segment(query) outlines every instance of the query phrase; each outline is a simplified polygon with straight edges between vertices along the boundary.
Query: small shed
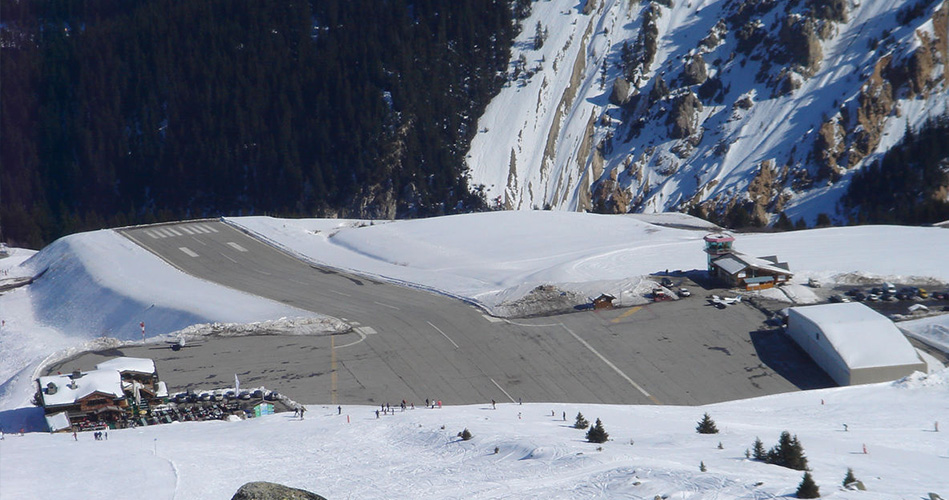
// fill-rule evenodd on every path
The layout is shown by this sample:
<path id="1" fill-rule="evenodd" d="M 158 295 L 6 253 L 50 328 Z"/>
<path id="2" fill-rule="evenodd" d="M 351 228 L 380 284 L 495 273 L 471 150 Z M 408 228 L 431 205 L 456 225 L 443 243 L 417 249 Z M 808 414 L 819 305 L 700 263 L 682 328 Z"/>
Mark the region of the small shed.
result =
<path id="1" fill-rule="evenodd" d="M 916 371 L 926 372 L 926 365 L 909 342 L 891 320 L 859 302 L 851 302 L 789 308 L 787 332 L 818 365 L 839 384 L 843 386 L 891 381 L 911 374 Z"/>
<path id="2" fill-rule="evenodd" d="M 614 308 L 613 301 L 616 298 L 613 296 L 605 293 L 593 299 L 593 306 L 595 310 L 606 309 L 610 309 Z"/>

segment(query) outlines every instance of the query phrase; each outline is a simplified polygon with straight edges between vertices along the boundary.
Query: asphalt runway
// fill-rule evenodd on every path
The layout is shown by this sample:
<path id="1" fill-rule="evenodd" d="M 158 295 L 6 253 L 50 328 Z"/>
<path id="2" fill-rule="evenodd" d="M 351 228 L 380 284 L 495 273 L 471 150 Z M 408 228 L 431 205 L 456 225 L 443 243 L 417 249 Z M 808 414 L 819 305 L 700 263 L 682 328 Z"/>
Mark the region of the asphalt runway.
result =
<path id="1" fill-rule="evenodd" d="M 177 352 L 161 346 L 133 346 L 101 353 L 86 353 L 49 368 L 49 372 L 92 369 L 97 362 L 115 355 L 152 358 L 172 391 L 233 386 L 234 373 L 240 377 L 242 388 L 263 385 L 301 402 L 324 404 L 372 404 L 440 400 L 445 404 L 471 404 L 498 401 L 697 405 L 833 385 L 812 362 L 781 334 L 764 328 L 765 314 L 745 303 L 718 310 L 699 297 L 632 308 L 585 312 L 521 320 L 499 320 L 464 302 L 437 294 L 309 265 L 219 221 L 196 221 L 125 229 L 121 233 L 183 271 L 212 282 L 348 321 L 356 330 L 336 336 L 264 336 L 213 339 Z"/>

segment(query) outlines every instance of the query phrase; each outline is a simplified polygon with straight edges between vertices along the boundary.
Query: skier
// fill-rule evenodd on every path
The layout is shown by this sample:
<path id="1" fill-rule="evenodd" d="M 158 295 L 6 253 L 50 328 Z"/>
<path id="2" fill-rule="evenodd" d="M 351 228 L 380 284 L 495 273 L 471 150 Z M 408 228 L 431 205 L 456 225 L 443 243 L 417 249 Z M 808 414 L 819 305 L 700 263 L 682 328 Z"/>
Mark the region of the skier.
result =
<path id="1" fill-rule="evenodd" d="M 496 402 L 493 398 L 491 401 L 492 407 L 492 409 L 496 409 Z"/>
<path id="2" fill-rule="evenodd" d="M 338 406 L 338 415 L 341 415 L 341 406 Z"/>

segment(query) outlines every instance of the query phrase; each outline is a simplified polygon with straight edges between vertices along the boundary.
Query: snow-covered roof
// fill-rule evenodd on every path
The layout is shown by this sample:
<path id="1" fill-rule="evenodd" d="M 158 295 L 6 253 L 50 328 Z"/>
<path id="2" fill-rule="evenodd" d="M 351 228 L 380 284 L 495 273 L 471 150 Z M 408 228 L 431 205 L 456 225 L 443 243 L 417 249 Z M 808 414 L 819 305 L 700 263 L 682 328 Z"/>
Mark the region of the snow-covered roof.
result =
<path id="1" fill-rule="evenodd" d="M 892 321 L 863 304 L 858 302 L 827 304 L 790 308 L 791 316 L 797 314 L 818 325 L 827 339 L 850 369 L 903 365 L 920 363 L 917 352 Z"/>
<path id="2" fill-rule="evenodd" d="M 84 372 L 81 377 L 74 379 L 69 375 L 59 375 L 40 377 L 38 381 L 43 396 L 44 406 L 49 407 L 74 404 L 78 400 L 95 392 L 99 392 L 119 398 L 124 397 L 119 371 L 112 370 L 95 370 L 88 372 Z M 55 387 L 54 393 L 50 394 L 47 388 L 51 382 Z"/>
<path id="3" fill-rule="evenodd" d="M 730 274 L 735 274 L 744 269 L 750 267 L 769 271 L 774 273 L 791 275 L 792 274 L 789 270 L 782 267 L 769 260 L 750 256 L 739 252 L 732 252 L 721 257 L 713 261 L 713 264 L 719 267 Z"/>
<path id="4" fill-rule="evenodd" d="M 97 370 L 115 370 L 119 372 L 132 372 L 148 374 L 152 374 L 156 373 L 155 363 L 152 359 L 144 358 L 122 357 L 116 357 L 103 362 L 96 365 Z"/>

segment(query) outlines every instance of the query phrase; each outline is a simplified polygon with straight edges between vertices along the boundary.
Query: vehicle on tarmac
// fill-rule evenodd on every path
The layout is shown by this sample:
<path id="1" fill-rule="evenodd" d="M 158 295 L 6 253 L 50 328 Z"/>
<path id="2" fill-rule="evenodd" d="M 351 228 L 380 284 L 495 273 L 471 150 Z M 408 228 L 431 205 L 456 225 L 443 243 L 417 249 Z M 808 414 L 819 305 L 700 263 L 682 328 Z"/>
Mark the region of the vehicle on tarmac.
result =
<path id="1" fill-rule="evenodd" d="M 686 288 L 684 287 L 679 289 L 678 294 L 679 297 L 691 297 L 691 292 Z"/>

